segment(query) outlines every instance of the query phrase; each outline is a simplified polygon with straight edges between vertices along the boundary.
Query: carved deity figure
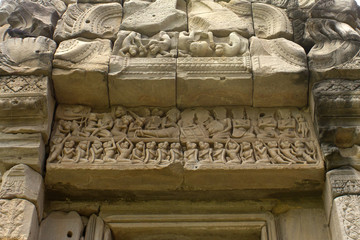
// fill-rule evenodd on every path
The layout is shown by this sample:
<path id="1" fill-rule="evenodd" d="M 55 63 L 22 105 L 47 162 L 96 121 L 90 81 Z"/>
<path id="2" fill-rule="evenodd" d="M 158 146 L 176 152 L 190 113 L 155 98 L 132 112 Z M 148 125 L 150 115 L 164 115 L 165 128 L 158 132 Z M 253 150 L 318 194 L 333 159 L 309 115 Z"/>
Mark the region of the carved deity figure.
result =
<path id="1" fill-rule="evenodd" d="M 217 142 L 214 143 L 214 148 L 212 154 L 212 156 L 214 163 L 226 163 L 225 155 L 226 153 L 224 148 L 224 144 Z"/>
<path id="2" fill-rule="evenodd" d="M 61 160 L 60 153 L 61 155 L 64 145 L 64 144 L 71 135 L 69 134 L 64 138 L 57 136 L 53 137 L 51 141 L 50 155 L 49 156 L 48 161 L 51 163 L 56 161 L 60 162 Z"/>
<path id="3" fill-rule="evenodd" d="M 94 130 L 92 134 L 93 136 L 104 137 L 110 137 L 112 136 L 111 131 L 112 128 L 114 123 L 112 118 L 111 115 L 106 113 L 107 114 L 104 114 L 102 118 L 98 120 L 97 124 L 96 125 L 97 127 L 95 131 Z"/>
<path id="4" fill-rule="evenodd" d="M 296 127 L 296 123 L 295 119 L 291 116 L 291 112 L 287 110 L 283 110 L 283 109 L 277 112 L 279 117 L 278 122 L 278 128 L 280 132 L 280 137 L 287 137 L 292 138 L 296 137 L 295 129 Z"/>
<path id="5" fill-rule="evenodd" d="M 114 140 L 112 137 L 111 141 L 107 141 L 103 143 L 104 153 L 103 159 L 104 163 L 116 163 L 115 157 L 116 151 L 116 145 Z"/>
<path id="6" fill-rule="evenodd" d="M 230 132 L 232 127 L 231 120 L 230 118 L 227 118 L 226 113 L 226 109 L 222 107 L 218 107 L 213 109 L 213 114 L 215 118 L 215 119 L 210 121 L 210 123 L 206 125 L 206 129 L 208 130 L 209 136 L 215 139 L 224 139 L 229 138 L 231 133 Z"/>
<path id="7" fill-rule="evenodd" d="M 304 162 L 296 158 L 293 151 L 291 147 L 291 143 L 289 141 L 285 140 L 281 140 L 279 145 L 280 149 L 280 151 L 282 154 L 283 158 L 284 158 L 290 162 L 293 163 L 304 163 Z"/>
<path id="8" fill-rule="evenodd" d="M 292 148 L 293 150 L 292 152 L 296 157 L 304 159 L 307 162 L 305 163 L 310 163 L 310 164 L 318 162 L 314 159 L 314 158 L 316 151 L 316 149 L 313 142 L 305 142 L 305 144 L 302 142 L 298 140 L 296 140 Z"/>
<path id="9" fill-rule="evenodd" d="M 75 150 L 75 161 L 73 162 L 77 163 L 88 162 L 89 148 L 89 142 L 87 141 L 80 141 L 78 144 L 78 145 Z"/>
<path id="10" fill-rule="evenodd" d="M 155 148 L 157 147 L 155 142 L 153 140 L 152 142 L 148 142 L 146 145 L 146 153 L 144 163 L 149 164 L 156 164 L 160 163 L 158 161 L 157 149 Z"/>
<path id="11" fill-rule="evenodd" d="M 171 155 L 169 149 L 168 151 L 169 143 L 165 141 L 166 142 L 159 143 L 158 146 L 157 153 L 158 159 L 158 163 L 161 164 L 166 164 L 170 163 Z"/>
<path id="12" fill-rule="evenodd" d="M 254 127 L 252 126 L 251 121 L 248 117 L 246 113 L 245 109 L 233 109 L 232 112 L 233 117 L 232 122 L 232 129 L 233 127 L 232 133 L 232 137 L 237 138 L 247 137 L 252 138 L 250 137 L 255 137 L 254 131 Z"/>
<path id="13" fill-rule="evenodd" d="M 309 125 L 302 114 L 297 114 L 295 117 L 295 118 L 297 122 L 297 132 L 300 137 L 304 138 L 308 137 L 310 131 L 309 126 Z"/>
<path id="14" fill-rule="evenodd" d="M 268 152 L 271 158 L 271 163 L 276 164 L 290 164 L 293 162 L 290 158 L 290 160 L 282 155 L 279 148 L 278 149 L 278 145 L 276 141 L 271 141 L 267 143 Z"/>
<path id="15" fill-rule="evenodd" d="M 132 152 L 134 146 L 133 144 L 129 139 L 125 138 L 115 144 L 118 150 L 119 154 L 116 159 L 118 163 L 131 163 L 130 156 Z"/>
<path id="16" fill-rule="evenodd" d="M 258 138 L 273 138 L 277 136 L 276 131 L 277 122 L 272 114 L 270 114 L 260 113 L 258 119 L 258 124 L 255 130 L 256 133 Z"/>
<path id="17" fill-rule="evenodd" d="M 146 153 L 145 148 L 145 143 L 141 141 L 136 144 L 134 149 L 132 151 L 131 157 L 132 163 L 142 163 L 144 162 Z"/>
<path id="18" fill-rule="evenodd" d="M 239 156 L 240 146 L 238 143 L 231 139 L 229 139 L 226 143 L 225 147 L 226 155 L 226 159 L 227 163 L 233 164 L 231 163 L 239 164 L 241 163 L 241 159 Z"/>
<path id="19" fill-rule="evenodd" d="M 180 162 L 182 162 L 183 158 L 183 154 L 181 145 L 179 144 L 181 143 L 172 143 L 170 146 L 171 163 Z"/>
<path id="20" fill-rule="evenodd" d="M 189 163 L 193 164 L 198 162 L 198 152 L 197 145 L 196 143 L 188 142 L 186 144 L 186 149 L 184 153 L 184 159 L 185 163 Z"/>
<path id="21" fill-rule="evenodd" d="M 103 162 L 102 157 L 103 151 L 104 151 L 102 142 L 95 140 L 92 144 L 90 148 L 90 157 L 89 162 L 92 163 L 100 162 L 101 163 Z"/>
<path id="22" fill-rule="evenodd" d="M 242 161 L 243 164 L 251 164 L 255 163 L 255 160 L 253 154 L 253 150 L 251 144 L 248 142 L 242 142 L 241 145 L 240 157 Z"/>
<path id="23" fill-rule="evenodd" d="M 256 163 L 259 164 L 270 164 L 271 162 L 268 155 L 266 146 L 265 146 L 263 142 L 259 141 L 255 141 L 253 145 L 255 153 Z"/>
<path id="24" fill-rule="evenodd" d="M 73 162 L 74 160 L 75 152 L 74 145 L 75 147 L 75 142 L 71 140 L 70 141 L 66 141 L 64 144 L 64 147 L 62 151 L 62 155 L 61 162 Z"/>
<path id="25" fill-rule="evenodd" d="M 212 155 L 212 149 L 210 147 L 209 143 L 200 141 L 202 142 L 199 142 L 199 148 L 198 159 L 200 163 L 211 163 L 213 162 Z"/>

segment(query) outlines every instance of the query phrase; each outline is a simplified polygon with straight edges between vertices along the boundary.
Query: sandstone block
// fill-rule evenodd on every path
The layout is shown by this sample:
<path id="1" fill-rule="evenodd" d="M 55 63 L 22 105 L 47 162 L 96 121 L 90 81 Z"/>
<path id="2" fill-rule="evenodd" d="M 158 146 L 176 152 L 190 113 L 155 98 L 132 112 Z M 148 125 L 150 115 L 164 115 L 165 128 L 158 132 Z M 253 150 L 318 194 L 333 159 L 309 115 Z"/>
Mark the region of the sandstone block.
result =
<path id="1" fill-rule="evenodd" d="M 44 205 L 44 186 L 42 176 L 36 172 L 26 165 L 20 164 L 13 167 L 4 174 L 0 190 L 0 199 L 11 199 L 18 198 L 25 199 L 31 202 L 36 206 L 39 219 L 39 222 L 42 218 Z"/>
<path id="2" fill-rule="evenodd" d="M 235 32 L 247 38 L 254 35 L 253 23 L 251 13 L 251 3 L 247 1 L 216 2 L 213 0 L 191 0 L 188 5 L 189 31 L 208 31 L 213 32 L 215 36 L 223 37 L 229 35 L 231 32 Z"/>
<path id="3" fill-rule="evenodd" d="M 0 239 L 11 239 L 34 240 L 38 240 L 38 231 L 39 227 L 38 218 L 35 206 L 31 203 L 25 200 L 17 199 L 11 200 L 0 200 Z"/>
<path id="4" fill-rule="evenodd" d="M 301 107 L 307 105 L 308 79 L 308 74 L 305 50 L 300 46 L 283 38 L 271 40 L 265 40 L 254 37 L 250 39 L 250 49 L 253 72 L 254 83 L 253 104 L 256 107 L 292 106 Z"/>
<path id="5" fill-rule="evenodd" d="M 360 213 L 359 209 L 360 203 L 360 195 L 349 195 L 347 196 L 341 196 L 335 199 L 334 200 L 333 206 L 331 214 L 330 224 L 330 228 L 332 239 L 342 240 L 357 239 L 359 235 L 360 223 L 358 220 L 358 217 Z"/>
<path id="6" fill-rule="evenodd" d="M 50 137 L 50 132 L 55 105 L 52 92 L 52 85 L 50 82 L 48 77 L 42 76 L 0 76 L 0 104 L 1 108 L 0 113 L 1 132 L 9 134 L 22 133 L 41 133 L 45 142 Z"/>
<path id="7" fill-rule="evenodd" d="M 9 39 L 0 43 L 0 56 L 2 60 L 0 64 L 0 75 L 22 74 L 23 75 L 49 75 L 51 70 L 53 55 L 55 51 L 56 47 L 56 43 L 52 40 L 45 37 L 41 36 L 36 38 L 17 38 Z"/>
<path id="8" fill-rule="evenodd" d="M 98 38 L 115 39 L 116 35 L 119 30 L 122 17 L 122 8 L 121 4 L 117 3 L 89 4 L 91 3 L 80 3 L 78 4 L 69 4 L 68 8 L 57 25 L 54 34 L 54 40 L 58 42 L 68 39 L 78 37 L 82 37 L 91 39 Z"/>
<path id="9" fill-rule="evenodd" d="M 22 1 L 24 2 L 19 2 L 14 10 L 9 16 L 7 21 L 10 25 L 9 34 L 13 37 L 34 37 L 43 36 L 47 37 L 52 38 L 57 21 L 61 18 L 55 8 L 51 6 L 47 7 L 39 3 L 34 2 L 30 1 Z"/>
<path id="10" fill-rule="evenodd" d="M 155 106 L 164 107 L 175 106 L 176 97 L 175 89 L 176 59 L 172 58 L 131 58 L 116 56 L 112 56 L 110 61 L 109 82 L 109 87 L 110 105 L 116 105 L 120 104 L 126 106 Z"/>
<path id="11" fill-rule="evenodd" d="M 54 68 L 52 73 L 52 77 L 54 84 L 55 94 L 58 102 L 69 104 L 84 104 L 100 108 L 108 106 L 108 98 L 107 79 L 108 67 L 111 51 L 111 40 L 101 39 L 89 40 L 87 39 L 79 38 L 61 42 L 54 56 Z"/>
<path id="12" fill-rule="evenodd" d="M 324 194 L 324 202 L 326 214 L 327 219 L 330 220 L 330 215 L 333 204 L 333 200 L 339 196 L 348 195 L 360 195 L 360 173 L 356 170 L 350 167 L 342 167 L 344 168 L 334 169 L 326 173 L 326 182 Z"/>
<path id="13" fill-rule="evenodd" d="M 39 234 L 39 240 L 47 240 L 51 239 L 55 240 L 70 239 L 78 239 L 82 236 L 83 228 L 83 224 L 81 218 L 77 212 L 72 211 L 68 213 L 62 212 L 52 212 L 41 222 Z"/>
<path id="14" fill-rule="evenodd" d="M 177 105 L 180 107 L 207 106 L 230 105 L 252 105 L 252 93 L 253 89 L 250 63 L 250 59 L 247 55 L 243 57 L 223 58 L 199 57 L 194 57 L 178 58 L 177 65 Z"/>
<path id="15" fill-rule="evenodd" d="M 3 173 L 8 169 L 18 164 L 25 164 L 29 166 L 41 174 L 44 169 L 45 149 L 43 140 L 40 134 L 0 134 L 0 154 L 1 158 L 0 163 L 0 168 Z"/>
<path id="16" fill-rule="evenodd" d="M 139 0 L 126 0 L 124 3 L 124 18 L 121 25 L 121 29 L 135 31 L 148 36 L 152 36 L 156 34 L 161 31 L 171 32 L 172 31 L 183 31 L 187 29 L 186 4 L 184 0 L 158 0 L 146 3 L 146 2 Z"/>
<path id="17" fill-rule="evenodd" d="M 292 25 L 286 14 L 285 10 L 268 4 L 260 3 L 252 3 L 252 10 L 254 25 L 255 36 L 259 38 L 267 39 L 284 38 L 289 40 L 293 40 L 293 30 Z"/>

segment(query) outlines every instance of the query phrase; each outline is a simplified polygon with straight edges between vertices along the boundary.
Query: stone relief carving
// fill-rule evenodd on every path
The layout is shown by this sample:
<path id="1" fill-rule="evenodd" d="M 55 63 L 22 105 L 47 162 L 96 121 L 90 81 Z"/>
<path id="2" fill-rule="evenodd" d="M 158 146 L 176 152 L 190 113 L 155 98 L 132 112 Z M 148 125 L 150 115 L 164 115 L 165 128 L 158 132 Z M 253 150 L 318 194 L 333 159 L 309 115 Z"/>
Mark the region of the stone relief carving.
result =
<path id="1" fill-rule="evenodd" d="M 81 69 L 91 71 L 95 69 L 102 70 L 107 72 L 111 51 L 111 41 L 106 39 L 97 39 L 91 40 L 83 38 L 77 38 L 75 39 L 65 40 L 60 43 L 55 53 L 54 58 L 53 64 L 55 68 L 68 69 Z"/>
<path id="2" fill-rule="evenodd" d="M 155 35 L 150 38 L 143 36 L 139 33 L 132 31 L 127 31 L 123 30 L 118 33 L 114 46 L 112 53 L 114 55 L 118 55 L 124 57 L 177 57 L 177 41 L 178 35 L 177 33 L 160 31 L 159 33 Z"/>
<path id="3" fill-rule="evenodd" d="M 113 107 L 111 112 L 99 113 L 91 112 L 90 108 L 82 106 L 59 105 L 56 116 L 57 120 L 53 132 L 50 154 L 48 159 L 48 163 L 97 164 L 140 164 L 166 166 L 173 163 L 185 161 L 185 164 L 211 164 L 216 163 L 227 164 L 314 164 L 319 162 L 320 154 L 307 118 L 298 110 L 294 109 L 272 109 L 234 108 L 230 110 L 223 107 L 218 107 L 210 109 L 201 108 L 187 109 L 181 112 L 177 109 L 141 108 L 127 109 L 120 106 Z"/>
<path id="4" fill-rule="evenodd" d="M 262 3 L 252 3 L 252 9 L 254 25 L 255 33 L 256 37 L 261 38 L 270 39 L 281 38 L 285 38 L 291 40 L 293 39 L 293 30 L 292 25 L 286 13 L 283 9 L 270 5 Z"/>
<path id="5" fill-rule="evenodd" d="M 231 32 L 235 32 L 240 35 L 247 38 L 253 35 L 254 32 L 251 14 L 251 3 L 247 1 L 232 0 L 227 2 L 208 0 L 191 0 L 188 5 L 189 27 L 190 32 L 199 30 L 206 32 L 211 31 L 217 37 L 227 37 Z"/>
<path id="6" fill-rule="evenodd" d="M 23 38 L 25 39 L 17 38 L 9 39 L 0 43 L 0 56 L 1 60 L 0 65 L 0 75 L 22 74 L 47 75 L 51 72 L 51 63 L 56 47 L 56 43 L 52 40 L 48 38 L 40 36 L 36 38 Z"/>
<path id="7" fill-rule="evenodd" d="M 185 31 L 187 27 L 186 4 L 184 0 L 157 0 L 153 1 L 145 0 L 125 0 L 124 3 L 124 18 L 121 25 L 121 29 L 133 31 L 143 34 L 147 36 L 152 36 L 162 31 L 170 32 L 173 31 Z"/>
<path id="8" fill-rule="evenodd" d="M 122 16 L 122 8 L 121 4 L 117 3 L 91 4 L 87 4 L 70 4 L 56 27 L 54 34 L 54 40 L 58 42 L 71 38 L 78 37 L 82 37 L 91 39 L 98 38 L 116 39 L 116 35 L 119 30 Z"/>
<path id="9" fill-rule="evenodd" d="M 227 37 L 220 38 L 214 37 L 212 32 L 194 31 L 189 32 L 180 32 L 179 36 L 178 53 L 180 57 L 192 56 L 193 57 L 226 57 L 245 56 L 250 54 L 248 50 L 249 46 L 248 40 L 235 32 L 231 32 Z"/>

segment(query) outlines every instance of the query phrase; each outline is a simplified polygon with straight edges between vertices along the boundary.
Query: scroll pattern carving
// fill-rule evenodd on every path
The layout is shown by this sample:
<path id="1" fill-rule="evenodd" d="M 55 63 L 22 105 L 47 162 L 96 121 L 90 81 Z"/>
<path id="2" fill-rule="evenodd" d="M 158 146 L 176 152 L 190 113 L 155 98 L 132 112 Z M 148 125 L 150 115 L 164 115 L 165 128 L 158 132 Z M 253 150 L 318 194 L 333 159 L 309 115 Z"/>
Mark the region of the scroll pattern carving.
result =
<path id="1" fill-rule="evenodd" d="M 347 196 L 343 196 L 335 199 L 336 209 L 337 207 L 338 212 L 337 212 L 340 223 L 341 232 L 344 239 L 349 240 L 357 240 L 360 233 L 360 223 L 359 219 L 360 213 L 360 201 L 359 196 L 355 195 L 349 195 Z"/>
<path id="2" fill-rule="evenodd" d="M 201 108 L 187 109 L 181 112 L 175 108 L 170 109 L 148 108 L 126 109 L 120 106 L 113 107 L 111 112 L 101 113 L 92 112 L 90 108 L 83 106 L 74 106 L 60 105 L 56 115 L 57 119 L 51 141 L 51 151 L 48 163 L 130 164 L 168 165 L 177 162 L 183 162 L 188 165 L 205 164 L 316 164 L 320 158 L 317 145 L 307 117 L 301 112 L 295 109 L 266 109 L 238 108 L 228 109 L 221 107 L 210 109 Z"/>

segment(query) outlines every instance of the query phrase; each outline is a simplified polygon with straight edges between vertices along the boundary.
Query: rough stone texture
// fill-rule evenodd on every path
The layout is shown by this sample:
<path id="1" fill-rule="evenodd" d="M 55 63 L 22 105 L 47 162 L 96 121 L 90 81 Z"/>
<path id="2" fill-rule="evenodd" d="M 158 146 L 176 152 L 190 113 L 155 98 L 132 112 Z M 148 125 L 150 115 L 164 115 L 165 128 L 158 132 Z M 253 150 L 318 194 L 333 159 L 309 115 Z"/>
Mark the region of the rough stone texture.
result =
<path id="1" fill-rule="evenodd" d="M 39 236 L 39 240 L 47 240 L 51 239 L 53 240 L 74 239 L 78 239 L 82 236 L 83 228 L 83 224 L 80 215 L 76 212 L 72 211 L 68 213 L 60 212 L 52 212 L 41 222 Z"/>
<path id="2" fill-rule="evenodd" d="M 126 106 L 144 106 L 142 105 L 164 107 L 175 106 L 176 97 L 175 89 L 176 59 L 172 58 L 131 58 L 116 56 L 112 56 L 110 60 L 109 79 L 109 87 L 110 105 L 116 105 L 120 104 Z"/>
<path id="3" fill-rule="evenodd" d="M 357 240 L 360 234 L 360 225 L 359 218 L 360 212 L 359 208 L 360 204 L 360 195 L 349 195 L 347 196 L 342 196 L 335 199 L 334 200 L 333 206 L 331 214 L 330 225 L 331 234 L 333 239 L 340 240 Z"/>
<path id="4" fill-rule="evenodd" d="M 312 240 L 330 240 L 329 228 L 328 228 L 324 212 L 322 209 L 294 209 L 280 215 L 278 221 L 280 239 L 305 240 L 303 239 Z"/>
<path id="5" fill-rule="evenodd" d="M 122 8 L 121 4 L 117 3 L 91 4 L 83 4 L 70 4 L 56 27 L 54 35 L 54 40 L 58 42 L 68 39 L 78 37 L 82 37 L 91 39 L 100 38 L 115 39 L 116 35 L 119 30 L 122 17 Z"/>
<path id="6" fill-rule="evenodd" d="M 177 65 L 177 104 L 179 107 L 202 106 L 235 105 L 252 105 L 252 100 L 253 86 L 252 81 L 250 57 L 245 55 L 244 57 L 222 58 L 199 57 L 189 58 L 178 58 Z"/>
<path id="7" fill-rule="evenodd" d="M 191 0 L 188 5 L 189 31 L 195 31 L 200 30 L 213 32 L 215 36 L 222 37 L 229 35 L 231 32 L 235 32 L 245 37 L 249 37 L 255 34 L 254 33 L 253 24 L 251 14 L 251 3 L 247 1 L 237 1 L 233 0 L 228 2 L 216 2 L 213 0 Z"/>
<path id="8" fill-rule="evenodd" d="M 3 178 L 0 191 L 0 199 L 10 199 L 19 198 L 27 200 L 31 202 L 36 206 L 39 219 L 40 222 L 43 214 L 44 202 L 44 186 L 42 176 L 36 172 L 26 165 L 20 164 L 13 167 L 4 174 L 2 178 Z"/>
<path id="9" fill-rule="evenodd" d="M 11 134 L 18 133 L 41 133 L 46 143 L 50 135 L 51 127 L 55 104 L 52 94 L 52 85 L 47 77 L 43 76 L 14 76 L 0 76 L 0 121 L 1 125 L 0 130 L 3 133 Z"/>
<path id="10" fill-rule="evenodd" d="M 52 40 L 48 38 L 40 36 L 36 38 L 23 38 L 25 39 L 17 38 L 9 39 L 0 43 L 0 75 L 23 74 L 46 75 L 50 74 L 51 68 L 51 63 L 56 47 L 56 43 Z"/>
<path id="11" fill-rule="evenodd" d="M 108 67 L 111 51 L 111 40 L 101 39 L 90 40 L 82 38 L 78 38 L 61 42 L 55 54 L 53 63 L 54 67 L 52 74 L 56 98 L 59 103 L 86 104 L 95 107 L 103 108 L 108 106 L 108 94 L 107 79 Z"/>
<path id="12" fill-rule="evenodd" d="M 158 0 L 147 2 L 149 1 L 135 0 L 126 0 L 124 3 L 124 18 L 121 25 L 121 29 L 135 31 L 148 36 L 152 36 L 156 34 L 161 31 L 165 31 L 169 32 L 174 31 L 183 31 L 187 29 L 186 4 L 184 0 Z"/>
<path id="13" fill-rule="evenodd" d="M 14 199 L 12 200 L 0 200 L 0 239 L 38 240 L 38 219 L 35 206 L 31 203 L 25 200 L 19 199 Z"/>
<path id="14" fill-rule="evenodd" d="M 34 37 L 43 36 L 51 38 L 53 34 L 56 24 L 60 17 L 58 13 L 55 8 L 51 7 L 47 7 L 39 3 L 28 1 L 22 1 L 24 2 L 19 2 L 14 10 L 9 16 L 7 20 L 10 25 L 9 32 L 10 36 L 15 37 Z"/>
<path id="15" fill-rule="evenodd" d="M 333 200 L 337 197 L 345 195 L 360 195 L 360 173 L 356 170 L 350 167 L 342 167 L 344 168 L 335 169 L 327 172 L 326 177 L 326 183 L 324 193 L 324 204 L 326 215 L 329 221 L 333 202 Z"/>
<path id="16" fill-rule="evenodd" d="M 40 134 L 0 134 L 0 154 L 1 158 L 0 163 L 0 169 L 2 173 L 14 166 L 21 163 L 25 164 L 29 166 L 33 169 L 40 173 L 42 173 L 44 169 L 45 151 L 44 143 L 42 138 Z"/>
<path id="17" fill-rule="evenodd" d="M 293 30 L 292 25 L 286 14 L 285 10 L 276 7 L 271 5 L 260 3 L 252 3 L 252 11 L 254 24 L 255 36 L 259 38 L 267 39 L 284 38 L 291 40 L 293 39 Z"/>
<path id="18" fill-rule="evenodd" d="M 312 90 L 311 109 L 314 115 L 313 117 L 320 138 L 323 144 L 323 149 L 329 169 L 335 168 L 340 166 L 349 165 L 359 169 L 360 163 L 358 158 L 360 150 L 359 146 L 360 142 L 360 132 L 358 118 L 360 116 L 359 101 L 359 94 L 360 81 L 356 80 L 354 81 L 348 80 L 332 79 L 315 83 Z"/>
<path id="19" fill-rule="evenodd" d="M 258 107 L 291 106 L 303 107 L 307 105 L 308 79 L 308 74 L 305 51 L 302 47 L 288 40 L 281 38 L 280 39 L 268 40 L 260 39 L 256 37 L 252 37 L 250 40 L 250 50 L 253 72 L 254 83 L 253 106 Z"/>

